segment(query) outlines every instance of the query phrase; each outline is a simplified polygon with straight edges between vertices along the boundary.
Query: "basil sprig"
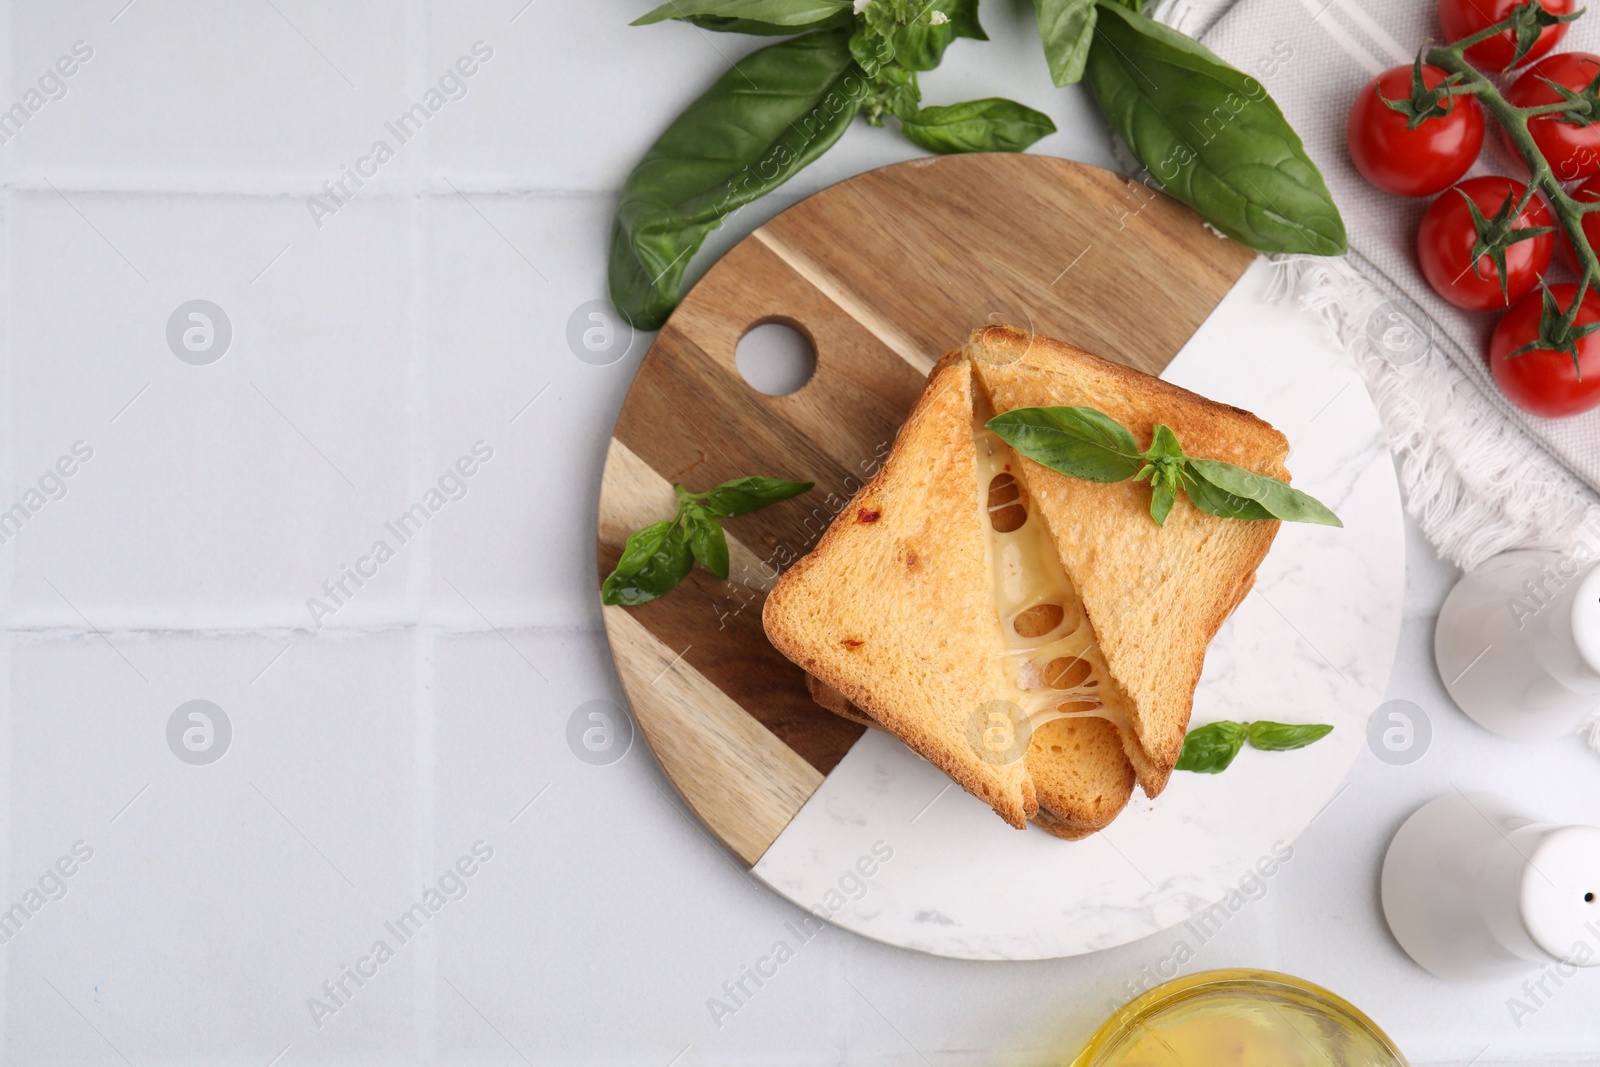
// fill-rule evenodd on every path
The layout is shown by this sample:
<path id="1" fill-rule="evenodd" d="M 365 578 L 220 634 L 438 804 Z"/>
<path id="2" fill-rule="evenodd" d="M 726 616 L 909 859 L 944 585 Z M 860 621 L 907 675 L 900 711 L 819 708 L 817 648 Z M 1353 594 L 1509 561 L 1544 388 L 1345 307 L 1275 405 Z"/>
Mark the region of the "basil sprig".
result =
<path id="1" fill-rule="evenodd" d="M 918 75 L 935 68 L 956 39 L 988 40 L 978 20 L 978 0 L 669 0 L 636 21 L 636 25 L 678 19 L 706 30 L 768 36 L 805 34 L 747 55 L 670 126 L 626 181 L 613 228 L 609 274 L 612 301 L 634 328 L 657 329 L 676 304 L 687 266 L 710 232 L 738 209 L 776 189 L 833 145 L 858 113 L 878 127 L 893 117 L 908 140 L 931 152 L 1022 151 L 1056 129 L 1048 117 L 1021 104 L 990 98 L 924 109 Z M 1190 39 L 1142 15 L 1140 0 L 1036 0 L 1038 28 L 1053 79 L 1059 87 L 1085 79 L 1101 109 L 1160 187 L 1191 206 L 1220 231 L 1259 251 L 1336 255 L 1347 247 L 1343 222 L 1315 165 L 1264 88 Z"/>
<path id="2" fill-rule="evenodd" d="M 1286 751 L 1306 747 L 1330 733 L 1334 727 L 1324 724 L 1285 724 L 1267 721 L 1257 721 L 1246 723 L 1221 720 L 1196 729 L 1188 733 L 1175 769 L 1212 774 L 1219 773 L 1228 767 L 1246 742 L 1256 749 L 1266 751 Z"/>
<path id="3" fill-rule="evenodd" d="M 1274 101 L 1258 81 L 1231 67 L 1194 40 L 1112 1 L 1100 0 L 1084 71 L 1085 79 L 1108 120 L 1165 191 L 1193 208 L 1222 233 L 1260 251 L 1338 256 L 1347 250 L 1347 238 L 1341 217 L 1320 173 Z"/>
<path id="4" fill-rule="evenodd" d="M 978 0 L 814 0 L 670 0 L 635 21 L 639 25 L 677 18 L 707 30 L 769 36 L 801 34 L 746 55 L 670 125 L 626 180 L 612 230 L 609 283 L 612 300 L 624 318 L 637 329 L 659 329 L 676 303 L 688 265 L 710 232 L 736 210 L 778 188 L 831 147 L 859 113 L 876 126 L 894 117 L 909 140 L 931 151 L 1020 151 L 1056 129 L 1047 116 L 1009 101 L 982 100 L 946 108 L 922 108 L 918 74 L 938 67 L 948 47 L 957 39 L 988 40 L 977 16 Z"/>
<path id="5" fill-rule="evenodd" d="M 1342 523 L 1328 507 L 1284 482 L 1226 462 L 1187 456 L 1173 431 L 1163 423 L 1153 427 L 1151 448 L 1141 452 L 1129 430 L 1093 407 L 1060 407 L 1018 408 L 990 419 L 987 425 L 1020 455 L 1067 476 L 1102 483 L 1121 482 L 1131 478 L 1152 483 L 1151 518 L 1163 526 L 1181 490 L 1198 509 L 1214 515 L 1241 520 L 1275 519 L 1342 527 Z"/>
<path id="6" fill-rule="evenodd" d="M 749 476 L 724 483 L 704 493 L 692 494 L 681 485 L 674 486 L 679 507 L 674 519 L 655 522 L 629 535 L 614 571 L 601 583 L 602 603 L 609 605 L 636 606 L 669 593 L 688 575 L 696 558 L 720 579 L 729 577 L 729 552 L 720 520 L 748 513 L 807 492 L 814 483 L 786 481 L 758 476 Z"/>

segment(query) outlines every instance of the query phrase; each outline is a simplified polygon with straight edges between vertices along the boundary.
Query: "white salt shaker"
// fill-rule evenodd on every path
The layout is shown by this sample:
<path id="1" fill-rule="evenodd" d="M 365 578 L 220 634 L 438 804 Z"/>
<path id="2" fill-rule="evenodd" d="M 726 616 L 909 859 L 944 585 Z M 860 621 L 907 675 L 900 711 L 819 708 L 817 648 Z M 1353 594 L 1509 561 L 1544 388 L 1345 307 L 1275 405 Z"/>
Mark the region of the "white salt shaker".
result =
<path id="1" fill-rule="evenodd" d="M 1463 980 L 1508 977 L 1550 966 L 1562 978 L 1572 977 L 1577 967 L 1600 966 L 1600 827 L 1543 823 L 1518 812 L 1497 796 L 1453 793 L 1434 799 L 1414 813 L 1393 837 L 1384 861 L 1381 884 L 1383 911 L 1397 942 L 1419 965 L 1444 979 Z"/>
<path id="2" fill-rule="evenodd" d="M 1462 578 L 1443 604 L 1435 633 L 1436 664 L 1450 695 L 1466 714 L 1485 728 L 1505 736 L 1527 739 L 1555 737 L 1575 731 L 1600 703 L 1600 568 L 1593 560 L 1541 551 L 1514 551 L 1497 556 Z"/>

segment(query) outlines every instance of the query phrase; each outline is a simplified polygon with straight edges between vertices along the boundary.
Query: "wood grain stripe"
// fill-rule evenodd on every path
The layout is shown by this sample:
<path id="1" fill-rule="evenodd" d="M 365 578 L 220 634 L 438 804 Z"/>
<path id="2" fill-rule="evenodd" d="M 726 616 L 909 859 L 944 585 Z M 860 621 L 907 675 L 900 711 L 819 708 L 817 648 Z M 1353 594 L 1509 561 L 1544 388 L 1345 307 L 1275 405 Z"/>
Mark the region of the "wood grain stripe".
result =
<path id="1" fill-rule="evenodd" d="M 603 608 L 608 635 L 636 718 L 662 768 L 707 827 L 747 863 L 753 866 L 822 782 L 823 776 L 649 631 L 622 607 Z"/>
<path id="2" fill-rule="evenodd" d="M 865 327 L 887 347 L 901 357 L 921 375 L 928 376 L 941 352 L 931 354 L 919 348 L 914 341 L 873 308 L 871 304 L 859 297 L 798 250 L 769 230 L 759 229 L 752 235 L 850 317 Z"/>

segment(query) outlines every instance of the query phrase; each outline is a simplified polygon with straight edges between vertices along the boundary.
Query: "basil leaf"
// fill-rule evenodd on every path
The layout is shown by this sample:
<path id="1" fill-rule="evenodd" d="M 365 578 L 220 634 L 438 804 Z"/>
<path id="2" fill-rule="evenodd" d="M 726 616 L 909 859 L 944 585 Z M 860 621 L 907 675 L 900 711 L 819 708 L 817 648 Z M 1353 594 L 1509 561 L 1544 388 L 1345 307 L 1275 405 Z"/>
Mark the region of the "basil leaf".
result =
<path id="1" fill-rule="evenodd" d="M 776 26 L 802 27 L 820 22 L 853 8 L 851 0 L 670 0 L 632 22 L 635 26 L 651 24 L 671 19 L 686 19 L 692 16 L 706 16 L 743 19 Z"/>
<path id="2" fill-rule="evenodd" d="M 1153 485 L 1150 512 L 1152 517 L 1158 526 L 1163 526 L 1175 502 L 1177 492 L 1171 487 L 1164 484 Z"/>
<path id="3" fill-rule="evenodd" d="M 1287 751 L 1301 748 L 1311 744 L 1325 736 L 1333 730 L 1333 726 L 1324 724 L 1286 724 L 1264 721 L 1258 721 L 1247 724 L 1246 735 L 1251 747 L 1266 751 Z"/>
<path id="4" fill-rule="evenodd" d="M 1206 482 L 1230 495 L 1254 501 L 1271 516 L 1282 520 L 1342 527 L 1342 523 L 1332 511 L 1315 499 L 1279 480 L 1263 476 L 1232 464 L 1215 460 L 1190 458 L 1188 462 L 1188 469 Z"/>
<path id="5" fill-rule="evenodd" d="M 774 190 L 832 146 L 854 118 L 867 85 L 842 33 L 816 32 L 771 44 L 743 58 L 669 126 L 625 181 L 614 221 L 608 274 L 611 299 L 625 319 L 637 329 L 658 329 L 675 305 L 689 258 L 728 214 Z"/>
<path id="6" fill-rule="evenodd" d="M 661 596 L 675 588 L 694 566 L 685 528 L 674 519 L 661 521 L 642 528 L 628 537 L 616 568 L 602 583 L 602 603 L 609 605 L 636 606 Z"/>
<path id="7" fill-rule="evenodd" d="M 1061 87 L 1077 82 L 1083 77 L 1097 20 L 1095 0 L 1035 0 L 1038 30 L 1055 85 Z"/>
<path id="8" fill-rule="evenodd" d="M 814 483 L 787 481 L 759 476 L 749 476 L 726 482 L 699 496 L 703 499 L 701 505 L 710 515 L 722 518 L 735 517 L 799 495 L 811 489 Z"/>
<path id="9" fill-rule="evenodd" d="M 717 577 L 725 579 L 729 576 L 729 552 L 725 534 L 718 520 L 702 506 L 691 503 L 682 509 L 692 555 Z"/>
<path id="10" fill-rule="evenodd" d="M 708 15 L 697 15 L 689 16 L 683 20 L 702 29 L 718 32 L 765 36 L 790 36 L 807 30 L 826 29 L 841 29 L 849 26 L 854 17 L 847 12 L 820 21 L 798 26 L 784 25 L 743 18 Z"/>
<path id="11" fill-rule="evenodd" d="M 1174 432 L 1166 424 L 1158 424 L 1153 427 L 1151 447 L 1142 456 L 1147 460 L 1180 459 L 1187 458 Z"/>
<path id="12" fill-rule="evenodd" d="M 1246 735 L 1246 727 L 1240 723 L 1223 720 L 1189 731 L 1174 769 L 1203 773 L 1216 774 L 1227 768 L 1241 749 Z"/>
<path id="13" fill-rule="evenodd" d="M 1055 125 L 1046 115 L 1009 100 L 997 98 L 988 98 L 952 105 L 923 108 L 910 118 L 902 120 L 902 131 L 908 140 L 927 150 L 940 154 L 985 151 L 1022 151 L 1043 137 L 1056 131 Z"/>
<path id="14" fill-rule="evenodd" d="M 941 8 L 948 17 L 956 37 L 984 41 L 988 41 L 989 37 L 980 24 L 978 16 L 978 0 L 941 0 Z"/>
<path id="15" fill-rule="evenodd" d="M 1142 464 L 1135 440 L 1126 429 L 1099 411 L 1085 407 L 1037 407 L 1013 409 L 988 421 L 987 426 L 1021 455 L 1068 476 L 1105 483 L 1122 481 L 1134 475 Z"/>
<path id="16" fill-rule="evenodd" d="M 1232 495 L 1187 471 L 1190 476 L 1185 479 L 1184 489 L 1189 499 L 1199 510 L 1221 517 L 1242 520 L 1258 521 L 1273 519 L 1272 514 L 1256 501 Z"/>
<path id="17" fill-rule="evenodd" d="M 945 51 L 956 36 L 954 24 L 948 21 L 939 25 L 933 25 L 928 20 L 928 14 L 895 27 L 889 38 L 893 54 L 893 63 L 909 71 L 926 72 L 938 67 Z"/>
<path id="18" fill-rule="evenodd" d="M 1228 66 L 1198 43 L 1119 4 L 1101 2 L 1084 76 L 1103 112 L 1134 153 L 1171 195 L 1194 208 L 1222 233 L 1260 251 L 1336 255 L 1347 251 L 1344 224 L 1322 177 L 1278 107 L 1259 82 Z"/>

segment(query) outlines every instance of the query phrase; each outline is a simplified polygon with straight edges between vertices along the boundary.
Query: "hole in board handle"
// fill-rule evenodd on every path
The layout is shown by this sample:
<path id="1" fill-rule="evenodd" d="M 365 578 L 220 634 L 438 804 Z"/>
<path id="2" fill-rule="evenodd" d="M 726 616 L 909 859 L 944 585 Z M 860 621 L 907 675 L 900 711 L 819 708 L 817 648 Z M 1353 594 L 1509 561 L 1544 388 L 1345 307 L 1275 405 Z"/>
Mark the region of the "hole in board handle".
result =
<path id="1" fill-rule="evenodd" d="M 738 341 L 735 353 L 735 364 L 741 376 L 751 387 L 768 396 L 784 396 L 792 394 L 804 387 L 815 374 L 817 363 L 816 349 L 812 338 L 797 323 L 783 319 L 767 319 L 754 324 Z"/>

